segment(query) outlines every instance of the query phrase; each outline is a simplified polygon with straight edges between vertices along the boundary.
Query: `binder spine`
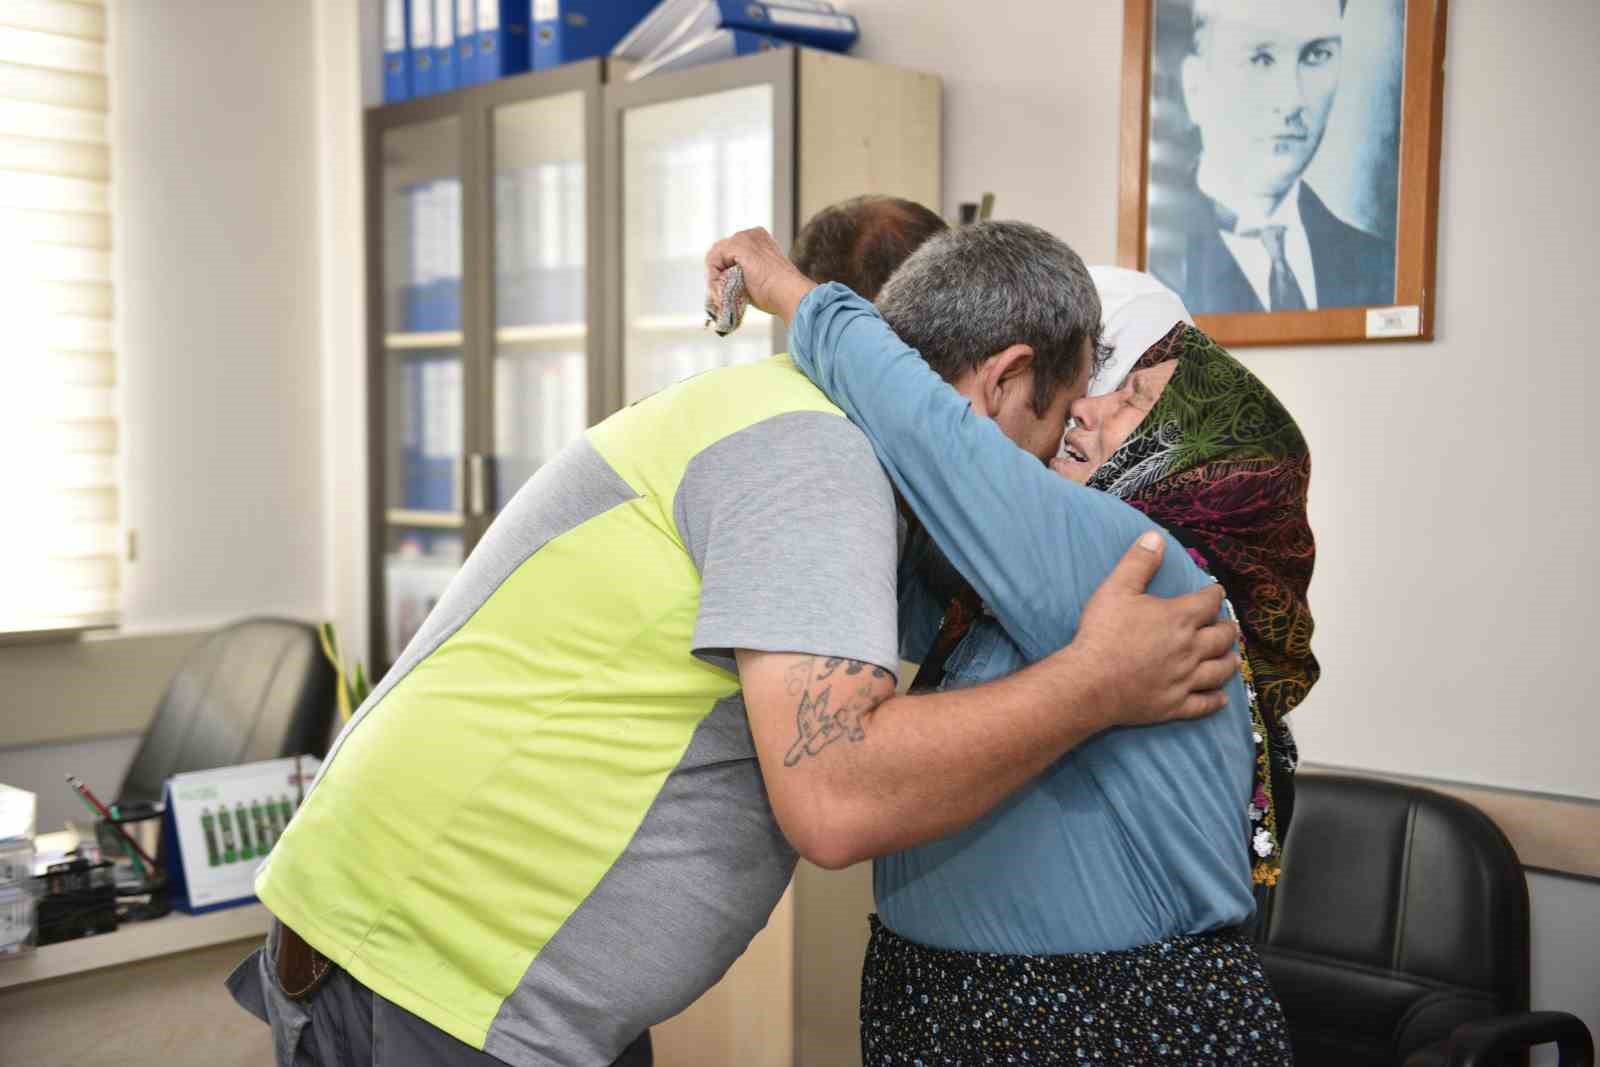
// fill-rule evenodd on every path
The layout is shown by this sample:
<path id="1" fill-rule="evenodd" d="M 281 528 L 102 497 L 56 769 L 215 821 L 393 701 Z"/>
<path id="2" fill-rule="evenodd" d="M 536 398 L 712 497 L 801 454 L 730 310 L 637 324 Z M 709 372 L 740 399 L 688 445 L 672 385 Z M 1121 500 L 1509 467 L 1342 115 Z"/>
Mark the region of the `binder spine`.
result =
<path id="1" fill-rule="evenodd" d="M 476 0 L 456 0 L 456 77 L 458 86 L 465 87 L 478 83 L 476 48 Z"/>
<path id="2" fill-rule="evenodd" d="M 433 60 L 435 92 L 449 92 L 457 87 L 455 28 L 456 24 L 455 0 L 424 0 L 434 3 L 434 37 Z"/>
<path id="3" fill-rule="evenodd" d="M 412 94 L 417 97 L 431 95 L 436 89 L 433 67 L 434 32 L 433 25 L 433 0 L 410 0 L 410 45 L 409 52 L 412 70 Z"/>
<path id="4" fill-rule="evenodd" d="M 859 24 L 853 15 L 835 11 L 822 11 L 781 3 L 749 2 L 745 0 L 720 0 L 723 27 L 776 36 L 800 44 L 833 51 L 845 51 L 853 45 L 859 36 Z"/>
<path id="5" fill-rule="evenodd" d="M 529 0 L 479 0 L 477 37 L 479 81 L 489 81 L 527 71 L 530 61 L 530 43 L 529 24 L 531 9 Z"/>
<path id="6" fill-rule="evenodd" d="M 548 69 L 559 65 L 565 61 L 563 45 L 562 0 L 533 0 L 531 31 L 531 68 L 537 70 Z M 583 12 L 573 11 L 573 16 L 587 20 L 587 16 Z"/>
<path id="7" fill-rule="evenodd" d="M 412 96 L 412 83 L 410 70 L 408 0 L 386 0 L 384 10 L 384 99 L 387 104 L 408 99 Z"/>
<path id="8" fill-rule="evenodd" d="M 532 64 L 534 69 L 543 69 L 605 55 L 644 21 L 654 5 L 653 0 L 532 0 Z"/>

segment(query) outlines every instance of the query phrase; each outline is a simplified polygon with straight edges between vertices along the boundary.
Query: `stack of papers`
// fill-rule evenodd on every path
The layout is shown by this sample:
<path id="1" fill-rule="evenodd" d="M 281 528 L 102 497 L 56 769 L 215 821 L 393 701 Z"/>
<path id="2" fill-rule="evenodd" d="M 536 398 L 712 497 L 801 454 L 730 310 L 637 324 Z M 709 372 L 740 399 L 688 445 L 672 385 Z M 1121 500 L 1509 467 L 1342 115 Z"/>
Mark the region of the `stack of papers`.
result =
<path id="1" fill-rule="evenodd" d="M 0 958 L 19 955 L 31 950 L 36 938 L 35 892 L 32 883 L 35 856 L 34 839 L 36 824 L 36 796 L 30 792 L 0 784 Z"/>
<path id="2" fill-rule="evenodd" d="M 0 784 L 0 844 L 13 841 L 26 841 L 30 846 L 35 833 L 37 801 L 34 793 Z"/>
<path id="3" fill-rule="evenodd" d="M 802 45 L 840 52 L 848 51 L 860 34 L 855 17 L 838 11 L 829 0 L 776 0 L 772 2 L 751 2 L 747 0 L 663 0 L 615 48 L 611 55 L 638 63 L 627 77 L 631 82 L 654 74 L 786 46 Z"/>

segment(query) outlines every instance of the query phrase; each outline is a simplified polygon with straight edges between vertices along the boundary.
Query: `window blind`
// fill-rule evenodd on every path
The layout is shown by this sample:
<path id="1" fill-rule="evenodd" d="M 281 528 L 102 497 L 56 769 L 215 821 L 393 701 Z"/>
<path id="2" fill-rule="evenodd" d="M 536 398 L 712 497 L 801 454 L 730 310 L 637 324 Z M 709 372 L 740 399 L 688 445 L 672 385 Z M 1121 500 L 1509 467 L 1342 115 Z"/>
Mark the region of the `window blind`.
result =
<path id="1" fill-rule="evenodd" d="M 117 371 L 112 342 L 111 213 L 105 8 L 102 3 L 67 0 L 3 0 L 0 4 L 0 634 L 22 634 L 113 625 L 118 619 L 121 546 L 116 408 Z"/>

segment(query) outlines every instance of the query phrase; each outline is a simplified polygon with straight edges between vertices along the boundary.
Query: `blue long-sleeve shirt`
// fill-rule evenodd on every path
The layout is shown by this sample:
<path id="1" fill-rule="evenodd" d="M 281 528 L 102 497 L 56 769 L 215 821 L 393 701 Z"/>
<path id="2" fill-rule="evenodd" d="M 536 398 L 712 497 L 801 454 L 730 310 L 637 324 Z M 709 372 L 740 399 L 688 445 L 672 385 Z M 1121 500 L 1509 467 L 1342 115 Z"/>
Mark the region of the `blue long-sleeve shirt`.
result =
<path id="1" fill-rule="evenodd" d="M 1202 720 L 1106 731 L 1080 746 L 980 820 L 950 837 L 876 860 L 875 896 L 882 921 L 902 936 L 934 947 L 1022 954 L 1056 954 L 1124 949 L 1243 922 L 1254 910 L 1246 846 L 1254 748 L 1246 693 L 1238 677 L 1228 684 L 1226 709 Z M 936 543 L 982 597 L 988 612 L 950 656 L 945 685 L 952 688 L 999 678 L 1070 643 L 1089 597 L 1140 534 L 1158 526 L 1122 501 L 1063 479 L 1012 443 L 992 421 L 980 416 L 883 322 L 872 306 L 841 285 L 815 289 L 803 302 L 789 333 L 793 361 L 866 433 L 890 477 Z M 1173 597 L 1202 588 L 1211 581 L 1169 535 L 1164 561 L 1148 589 Z M 902 589 L 902 634 L 925 645 L 930 613 L 942 608 L 917 588 Z"/>

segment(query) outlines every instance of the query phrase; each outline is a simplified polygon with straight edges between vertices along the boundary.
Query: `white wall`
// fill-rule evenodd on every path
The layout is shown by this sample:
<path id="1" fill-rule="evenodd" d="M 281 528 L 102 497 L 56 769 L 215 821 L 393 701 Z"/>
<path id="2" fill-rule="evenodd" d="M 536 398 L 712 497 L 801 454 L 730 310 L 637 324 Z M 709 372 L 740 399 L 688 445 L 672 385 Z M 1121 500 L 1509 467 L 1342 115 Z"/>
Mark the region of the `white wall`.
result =
<path id="1" fill-rule="evenodd" d="M 1597 531 L 1597 488 L 1583 435 L 1594 374 L 1584 312 L 1590 301 L 1585 237 L 1600 232 L 1600 207 L 1588 188 L 1600 156 L 1595 137 L 1573 137 L 1566 103 L 1600 91 L 1589 52 L 1600 39 L 1600 12 L 1590 0 L 1551 0 L 1533 5 L 1457 3 L 1449 27 L 1439 250 L 1438 339 L 1432 344 L 1255 349 L 1241 353 L 1297 415 L 1314 451 L 1312 514 L 1320 551 L 1312 594 L 1324 678 L 1294 719 L 1305 753 L 1319 761 L 1600 799 L 1591 753 L 1600 747 L 1600 718 L 1586 713 L 1599 674 L 1585 647 L 1600 615 L 1590 591 L 1600 586 L 1600 558 L 1586 549 Z M 1100 0 L 1018 0 L 1004 20 L 966 16 L 956 4 L 898 0 L 853 0 L 865 28 L 861 56 L 939 71 L 946 79 L 948 207 L 993 188 L 1001 215 L 1040 223 L 1065 238 L 1091 262 L 1113 260 L 1117 195 L 1122 4 Z"/>
<path id="2" fill-rule="evenodd" d="M 12 678 L 10 693 L 32 693 L 27 706 L 0 709 L 62 723 L 61 738 L 82 736 L 80 720 L 105 721 L 117 731 L 141 731 L 154 705 L 146 684 L 129 694 L 127 656 L 175 663 L 174 640 L 149 635 L 212 627 L 252 613 L 325 618 L 333 589 L 331 547 L 359 558 L 362 528 L 336 542 L 324 523 L 333 495 L 347 486 L 324 462 L 324 438 L 345 431 L 324 425 L 324 321 L 319 306 L 319 239 L 318 143 L 324 131 L 351 138 L 359 171 L 359 113 L 349 104 L 351 134 L 318 128 L 310 0 L 218 4 L 209 0 L 118 0 L 111 4 L 110 52 L 116 325 L 125 485 L 123 520 L 138 537 L 138 558 L 124 567 L 125 629 L 84 642 L 75 657 L 45 656 L 27 648 L 0 649 Z M 42 827 L 53 830 L 72 809 L 60 777 L 68 770 L 113 793 L 138 742 L 136 734 L 0 750 L 0 778 L 40 792 Z M 340 391 L 340 406 L 360 408 Z M 100 706 L 60 706 L 67 699 Z"/>
<path id="3" fill-rule="evenodd" d="M 116 306 L 126 478 L 125 521 L 138 535 L 139 559 L 125 568 L 125 618 L 131 630 L 211 625 L 256 612 L 318 617 L 325 609 L 322 384 L 318 296 L 317 141 L 310 0 L 218 4 L 209 0 L 125 0 L 115 6 L 111 45 L 117 276 Z"/>
<path id="4" fill-rule="evenodd" d="M 34 793 L 37 801 L 36 818 L 38 832 L 60 831 L 70 817 L 82 825 L 90 820 L 81 800 L 64 783 L 67 774 L 78 776 L 95 795 L 110 803 L 116 796 L 143 738 L 142 732 L 109 736 L 79 741 L 0 748 L 0 782 Z"/>
<path id="5" fill-rule="evenodd" d="M 377 42 L 363 35 L 364 25 L 376 25 L 376 0 L 311 0 L 317 159 L 319 301 L 323 399 L 323 515 L 325 615 L 336 622 L 347 656 L 365 661 L 368 637 L 366 371 L 365 269 L 363 173 L 363 86 L 381 79 Z"/>
<path id="6" fill-rule="evenodd" d="M 1422 345 L 1254 349 L 1240 353 L 1295 413 L 1311 444 L 1315 464 L 1311 509 L 1320 552 L 1311 593 L 1324 678 L 1293 718 L 1304 756 L 1317 761 L 1599 798 L 1600 717 L 1591 712 L 1599 674 L 1590 645 L 1598 624 L 1597 479 L 1586 436 L 1597 378 L 1590 341 L 1590 243 L 1600 231 L 1600 209 L 1589 185 L 1600 161 L 1600 140 L 1575 131 L 1572 104 L 1600 93 L 1592 52 L 1600 40 L 1600 11 L 1591 0 L 1548 0 L 1526 5 L 1460 1 L 1451 6 L 1447 48 L 1436 342 Z M 862 57 L 940 72 L 945 81 L 947 211 L 989 189 L 998 194 L 998 215 L 1036 222 L 1063 237 L 1091 262 L 1114 262 L 1123 4 L 1107 0 L 1012 0 L 1003 11 L 944 0 L 849 0 L 863 25 Z M 1594 883 L 1533 874 L 1535 1006 L 1577 1011 L 1600 1034 L 1600 887 Z"/>

